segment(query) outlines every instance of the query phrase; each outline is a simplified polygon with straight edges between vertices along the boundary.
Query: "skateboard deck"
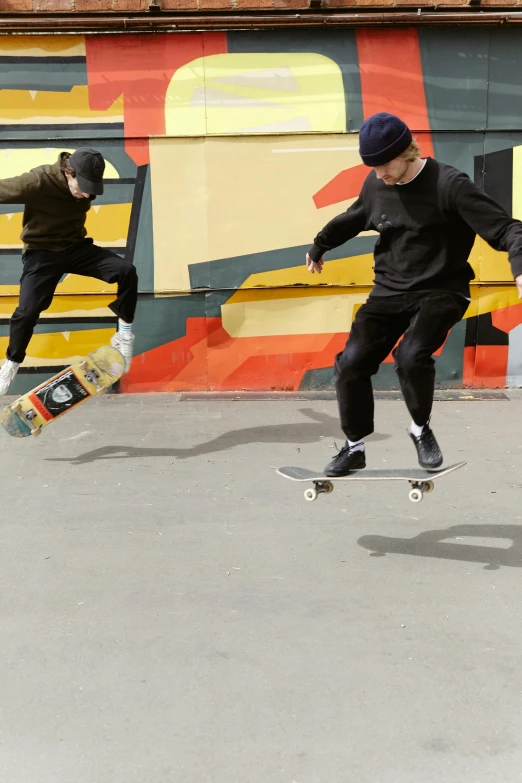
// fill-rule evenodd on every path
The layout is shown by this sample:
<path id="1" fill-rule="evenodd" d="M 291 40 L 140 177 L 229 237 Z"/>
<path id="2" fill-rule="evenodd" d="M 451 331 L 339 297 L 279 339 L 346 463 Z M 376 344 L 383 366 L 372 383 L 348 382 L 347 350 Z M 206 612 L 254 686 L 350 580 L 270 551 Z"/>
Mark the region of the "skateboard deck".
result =
<path id="1" fill-rule="evenodd" d="M 109 388 L 123 375 L 125 363 L 124 358 L 118 349 L 105 345 L 58 373 L 42 384 L 12 402 L 0 412 L 0 424 L 10 436 L 20 438 L 40 434 L 43 428 L 64 414 L 96 395 L 104 392 Z"/>
<path id="2" fill-rule="evenodd" d="M 277 469 L 277 473 L 286 478 L 301 482 L 305 481 L 312 482 L 315 487 L 306 489 L 304 493 L 305 500 L 315 501 L 319 494 L 333 492 L 333 482 L 340 481 L 378 481 L 397 480 L 408 481 L 410 485 L 409 499 L 413 502 L 420 502 L 423 498 L 424 493 L 432 491 L 434 487 L 433 481 L 466 465 L 466 460 L 449 466 L 431 471 L 420 468 L 406 469 L 358 470 L 341 477 L 331 477 L 319 474 L 307 469 L 298 467 L 282 467 Z"/>

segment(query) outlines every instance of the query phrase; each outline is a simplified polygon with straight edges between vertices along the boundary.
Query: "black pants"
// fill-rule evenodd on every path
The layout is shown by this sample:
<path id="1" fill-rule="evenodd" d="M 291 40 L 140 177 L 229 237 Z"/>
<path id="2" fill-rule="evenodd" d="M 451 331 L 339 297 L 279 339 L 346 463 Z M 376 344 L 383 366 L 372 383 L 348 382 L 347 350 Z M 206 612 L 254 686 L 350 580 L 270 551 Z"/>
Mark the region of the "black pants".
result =
<path id="1" fill-rule="evenodd" d="M 129 323 L 133 322 L 137 300 L 137 276 L 135 267 L 108 249 L 94 245 L 92 239 L 86 239 L 64 251 L 28 250 L 23 253 L 23 271 L 20 283 L 19 303 L 10 320 L 10 337 L 7 358 L 19 363 L 24 360 L 27 347 L 40 314 L 51 305 L 57 285 L 63 275 L 69 273 L 96 278 L 109 283 L 118 283 L 117 299 L 109 306 L 117 316 Z"/>
<path id="2" fill-rule="evenodd" d="M 401 388 L 406 404 L 414 422 L 421 426 L 428 422 L 431 414 L 434 393 L 435 365 L 432 355 L 444 342 L 451 327 L 463 317 L 469 303 L 463 296 L 442 292 L 427 294 L 402 294 L 389 297 L 370 297 L 357 313 L 345 349 L 337 355 L 335 363 L 336 386 L 342 429 L 349 440 L 356 441 L 372 433 L 374 429 L 374 404 L 371 376 L 377 373 L 380 364 L 390 353 L 401 336 L 404 336 L 393 352 Z"/>

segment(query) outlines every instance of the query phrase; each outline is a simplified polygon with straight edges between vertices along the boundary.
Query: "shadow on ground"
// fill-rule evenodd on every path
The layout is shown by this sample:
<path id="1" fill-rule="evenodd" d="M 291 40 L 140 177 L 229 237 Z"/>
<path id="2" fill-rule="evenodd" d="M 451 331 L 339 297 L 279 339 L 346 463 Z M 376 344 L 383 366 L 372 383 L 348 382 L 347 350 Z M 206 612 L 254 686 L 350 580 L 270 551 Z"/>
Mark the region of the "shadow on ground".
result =
<path id="1" fill-rule="evenodd" d="M 74 464 L 86 464 L 102 459 L 131 459 L 143 457 L 173 457 L 179 459 L 184 459 L 206 455 L 227 450 L 238 446 L 265 443 L 292 443 L 297 445 L 318 442 L 326 437 L 336 437 L 340 448 L 343 439 L 339 434 L 339 419 L 306 407 L 299 411 L 313 421 L 307 422 L 299 422 L 284 424 L 271 424 L 234 430 L 224 433 L 213 439 L 188 448 L 154 448 L 123 446 L 106 446 L 86 452 L 75 457 L 57 458 L 49 458 L 48 461 L 62 461 Z M 383 440 L 391 436 L 375 433 L 369 437 L 372 441 Z M 175 439 L 175 431 L 173 427 L 172 436 Z"/>
<path id="2" fill-rule="evenodd" d="M 398 538 L 376 535 L 365 535 L 358 539 L 359 545 L 369 550 L 373 557 L 382 557 L 388 554 L 399 554 L 485 564 L 485 570 L 496 570 L 502 566 L 522 567 L 522 525 L 513 525 L 463 524 L 444 529 L 425 531 L 412 538 Z M 501 546 L 486 546 L 469 542 L 469 538 L 480 539 L 503 539 Z M 506 540 L 511 542 L 510 546 L 505 546 Z"/>

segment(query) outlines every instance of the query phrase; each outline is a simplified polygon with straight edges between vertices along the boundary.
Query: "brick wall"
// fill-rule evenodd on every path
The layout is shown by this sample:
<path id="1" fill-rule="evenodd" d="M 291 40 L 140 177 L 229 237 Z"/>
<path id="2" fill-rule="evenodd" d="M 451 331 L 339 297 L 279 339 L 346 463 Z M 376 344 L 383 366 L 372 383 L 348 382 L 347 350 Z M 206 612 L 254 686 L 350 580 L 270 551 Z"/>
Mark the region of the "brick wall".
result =
<path id="1" fill-rule="evenodd" d="M 507 9 L 522 6 L 522 0 L 0 0 L 0 14 L 35 13 L 39 15 L 56 13 L 61 14 L 74 12 L 83 14 L 90 13 L 140 13 L 147 14 L 152 13 L 188 11 L 253 10 L 295 10 L 312 8 L 323 9 L 341 9 L 366 8 L 374 10 L 378 8 L 403 8 L 407 9 L 426 8 L 435 9 L 468 8 L 472 9 L 485 8 Z"/>

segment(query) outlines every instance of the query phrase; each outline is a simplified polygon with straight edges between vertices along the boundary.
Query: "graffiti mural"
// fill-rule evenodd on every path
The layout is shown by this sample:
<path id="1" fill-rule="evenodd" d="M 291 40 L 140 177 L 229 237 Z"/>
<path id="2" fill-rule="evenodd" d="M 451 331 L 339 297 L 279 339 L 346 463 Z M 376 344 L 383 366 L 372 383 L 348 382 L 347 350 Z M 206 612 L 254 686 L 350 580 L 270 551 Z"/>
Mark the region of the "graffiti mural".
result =
<path id="1" fill-rule="evenodd" d="M 522 32 L 515 29 L 374 29 L 298 30 L 186 34 L 0 37 L 0 176 L 9 177 L 55 159 L 60 151 L 87 145 L 100 149 L 107 162 L 107 187 L 89 214 L 87 229 L 98 244 L 112 247 L 136 265 L 140 282 L 135 361 L 120 387 L 125 391 L 312 389 L 331 388 L 333 357 L 344 345 L 353 317 L 371 289 L 374 232 L 368 232 L 329 254 L 321 278 L 307 273 L 303 257 L 319 228 L 353 202 L 368 171 L 358 156 L 358 130 L 363 120 L 378 110 L 397 113 L 410 125 L 423 153 L 461 168 L 517 218 L 522 218 L 522 76 Z M 453 329 L 436 359 L 439 386 L 517 386 L 522 384 L 522 313 L 506 257 L 477 239 L 471 260 L 476 276 L 472 284 L 472 300 L 464 321 Z M 13 391 L 19 392 L 109 340 L 116 322 L 108 306 L 114 289 L 101 282 L 69 274 L 60 283 L 57 296 L 38 326 Z M 0 351 L 6 351 L 9 317 L 15 306 L 21 267 L 21 205 L 0 205 Z M 376 376 L 376 386 L 385 389 L 397 386 L 390 356 Z"/>

